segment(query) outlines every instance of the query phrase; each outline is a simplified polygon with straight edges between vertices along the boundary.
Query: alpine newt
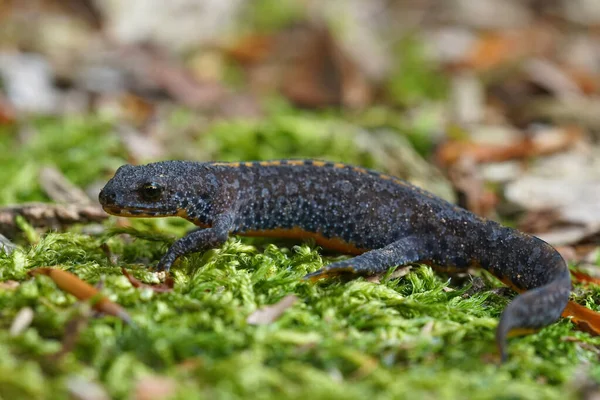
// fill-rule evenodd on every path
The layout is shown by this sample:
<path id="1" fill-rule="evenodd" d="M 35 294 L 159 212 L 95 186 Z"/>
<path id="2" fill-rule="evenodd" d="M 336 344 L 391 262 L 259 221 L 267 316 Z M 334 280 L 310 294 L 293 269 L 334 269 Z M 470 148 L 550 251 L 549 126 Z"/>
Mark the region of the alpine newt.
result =
<path id="1" fill-rule="evenodd" d="M 506 357 L 506 339 L 510 335 L 535 331 L 558 320 L 567 304 L 571 288 L 570 273 L 564 260 L 555 249 L 542 240 L 477 216 L 400 179 L 373 171 L 344 164 L 312 160 L 281 160 L 275 161 L 225 163 L 221 162 L 202 163 L 181 161 L 166 161 L 141 166 L 123 165 L 100 192 L 99 199 L 105 211 L 113 215 L 129 217 L 156 217 L 177 216 L 187 219 L 200 227 L 175 242 L 159 262 L 158 269 L 168 271 L 177 258 L 192 252 L 200 252 L 223 245 L 230 234 L 253 236 L 311 238 L 325 248 L 356 255 L 351 259 L 335 262 L 305 277 L 312 280 L 344 274 L 355 275 L 370 275 L 382 273 L 394 266 L 416 263 L 424 263 L 444 271 L 464 271 L 474 266 L 483 268 L 520 293 L 504 310 L 497 329 L 496 338 L 503 361 Z"/>

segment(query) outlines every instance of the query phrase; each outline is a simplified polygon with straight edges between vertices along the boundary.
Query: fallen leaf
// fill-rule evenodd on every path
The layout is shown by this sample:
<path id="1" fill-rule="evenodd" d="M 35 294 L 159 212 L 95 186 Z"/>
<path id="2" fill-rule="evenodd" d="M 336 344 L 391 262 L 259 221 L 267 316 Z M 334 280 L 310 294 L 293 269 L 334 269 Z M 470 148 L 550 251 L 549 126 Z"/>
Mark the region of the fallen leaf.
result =
<path id="1" fill-rule="evenodd" d="M 256 64 L 264 61 L 270 56 L 274 49 L 275 41 L 275 37 L 268 35 L 254 33 L 241 38 L 237 43 L 230 47 L 224 49 L 228 56 L 229 56 L 241 64 L 248 65 Z"/>
<path id="2" fill-rule="evenodd" d="M 498 199 L 494 192 L 490 191 L 485 188 L 484 182 L 474 159 L 467 157 L 461 157 L 458 161 L 451 165 L 448 170 L 448 176 L 457 194 L 457 205 L 483 217 L 490 217 L 495 208 L 498 203 Z"/>
<path id="3" fill-rule="evenodd" d="M 505 197 L 513 204 L 525 209 L 529 215 L 545 215 L 546 221 L 541 225 L 542 230 L 532 230 L 537 236 L 553 245 L 570 245 L 577 244 L 592 237 L 600 232 L 600 174 L 598 170 L 600 149 L 588 146 L 584 149 L 577 149 L 550 157 L 538 160 L 528 168 L 526 173 L 514 181 L 507 184 L 504 193 Z M 527 223 L 518 225 L 524 229 L 540 227 L 540 220 L 535 224 Z"/>
<path id="4" fill-rule="evenodd" d="M 600 114 L 598 110 L 600 106 L 600 96 L 579 97 L 566 100 L 562 98 L 545 96 L 533 99 L 526 108 L 521 110 L 523 114 L 523 118 L 530 120 L 549 120 L 557 124 L 570 123 L 577 123 L 578 125 L 586 128 L 593 132 L 598 132 L 600 129 Z"/>
<path id="5" fill-rule="evenodd" d="M 582 96 L 583 94 L 576 82 L 574 82 L 568 74 L 556 64 L 544 59 L 530 59 L 525 62 L 523 66 L 530 80 L 538 86 L 560 98 L 567 100 Z"/>
<path id="6" fill-rule="evenodd" d="M 123 112 L 123 116 L 136 127 L 140 127 L 144 125 L 155 115 L 156 109 L 155 105 L 146 99 L 131 93 L 125 93 L 120 99 L 120 103 Z"/>
<path id="7" fill-rule="evenodd" d="M 159 400 L 172 398 L 180 384 L 172 378 L 164 376 L 155 376 L 147 376 L 142 378 L 136 383 L 134 393 L 134 400 Z"/>
<path id="8" fill-rule="evenodd" d="M 445 143 L 439 147 L 436 153 L 436 159 L 439 164 L 443 166 L 451 165 L 455 163 L 462 157 L 469 157 L 478 163 L 500 162 L 515 159 L 520 159 L 552 154 L 565 150 L 577 143 L 581 140 L 583 133 L 580 128 L 573 126 L 569 126 L 556 130 L 549 130 L 537 133 L 534 137 L 526 137 L 515 142 L 505 145 L 477 143 L 470 141 L 460 141 L 452 140 Z"/>
<path id="9" fill-rule="evenodd" d="M 11 125 L 15 123 L 16 119 L 16 112 L 13 106 L 0 94 L 0 125 Z"/>
<path id="10" fill-rule="evenodd" d="M 298 106 L 313 108 L 333 106 L 343 106 L 351 108 L 362 108 L 371 102 L 372 89 L 365 75 L 356 64 L 337 44 L 326 26 L 309 25 L 304 27 L 297 27 L 296 35 L 291 35 L 292 40 L 287 47 L 294 50 L 294 55 L 285 68 L 281 87 L 282 93 Z"/>
<path id="11" fill-rule="evenodd" d="M 156 285 L 151 285 L 141 282 L 128 272 L 125 268 L 121 268 L 122 272 L 132 285 L 137 288 L 147 288 L 159 293 L 169 292 L 173 290 L 174 285 L 174 281 L 171 275 L 166 273 L 164 282 Z"/>
<path id="12" fill-rule="evenodd" d="M 525 232 L 537 234 L 547 232 L 560 223 L 560 214 L 556 209 L 550 208 L 548 209 L 530 210 L 518 221 L 518 228 Z"/>
<path id="13" fill-rule="evenodd" d="M 119 305 L 111 301 L 103 295 L 95 288 L 75 275 L 64 270 L 53 268 L 42 267 L 30 270 L 28 274 L 35 275 L 45 275 L 51 278 L 59 288 L 71 294 L 80 300 L 85 301 L 91 300 L 94 310 L 118 317 L 126 323 L 132 322 L 126 311 Z"/>
<path id="14" fill-rule="evenodd" d="M 572 246 L 556 246 L 555 248 L 559 253 L 564 260 L 568 263 L 574 263 L 579 261 L 580 259 L 579 253 L 578 249 Z"/>
<path id="15" fill-rule="evenodd" d="M 592 95 L 598 92 L 600 85 L 600 81 L 598 75 L 574 66 L 567 65 L 562 67 L 565 74 L 567 74 L 585 95 Z"/>
<path id="16" fill-rule="evenodd" d="M 20 285 L 20 283 L 16 281 L 12 280 L 6 280 L 8 281 L 0 282 L 0 289 L 13 290 L 19 287 Z"/>
<path id="17" fill-rule="evenodd" d="M 489 70 L 512 61 L 513 62 L 517 60 L 524 55 L 526 48 L 524 41 L 523 32 L 519 32 L 500 31 L 494 32 L 483 33 L 475 42 L 473 46 L 464 59 L 459 64 L 464 67 L 481 71 Z"/>
<path id="18" fill-rule="evenodd" d="M 123 49 L 124 56 L 129 56 L 137 60 L 136 65 L 140 68 L 134 71 L 152 81 L 152 83 L 165 90 L 173 99 L 186 106 L 197 109 L 211 109 L 226 97 L 227 91 L 224 86 L 216 82 L 200 82 L 182 65 L 158 49 L 149 47 L 135 47 L 131 48 Z"/>
<path id="19" fill-rule="evenodd" d="M 142 132 L 129 126 L 121 125 L 118 129 L 118 131 L 122 141 L 126 148 L 131 162 L 136 164 L 146 160 L 165 158 L 165 148 L 155 137 L 145 134 Z"/>
<path id="20" fill-rule="evenodd" d="M 206 79 L 197 79 L 191 71 L 183 65 L 156 48 L 138 46 L 133 48 L 129 47 L 121 49 L 123 56 L 129 60 L 129 64 L 136 66 L 132 72 L 140 82 L 145 82 L 148 87 L 139 89 L 161 89 L 177 102 L 193 109 L 212 112 L 216 114 L 227 112 L 229 116 L 234 116 L 254 117 L 261 114 L 260 105 L 257 100 L 250 96 L 229 89 L 219 82 Z M 231 111 L 228 105 L 235 102 L 235 106 Z"/>
<path id="21" fill-rule="evenodd" d="M 293 295 L 287 295 L 276 304 L 258 309 L 248 316 L 246 320 L 247 323 L 253 325 L 264 325 L 269 324 L 277 320 L 280 316 L 298 300 L 297 296 Z"/>
<path id="22" fill-rule="evenodd" d="M 596 312 L 576 303 L 570 300 L 562 314 L 563 317 L 571 317 L 571 320 L 583 331 L 595 335 L 600 335 L 600 313 Z"/>
<path id="23" fill-rule="evenodd" d="M 590 283 L 600 285 L 600 277 L 595 277 L 580 271 L 572 270 L 571 271 L 570 270 L 571 274 L 575 279 L 574 280 L 578 282 Z"/>

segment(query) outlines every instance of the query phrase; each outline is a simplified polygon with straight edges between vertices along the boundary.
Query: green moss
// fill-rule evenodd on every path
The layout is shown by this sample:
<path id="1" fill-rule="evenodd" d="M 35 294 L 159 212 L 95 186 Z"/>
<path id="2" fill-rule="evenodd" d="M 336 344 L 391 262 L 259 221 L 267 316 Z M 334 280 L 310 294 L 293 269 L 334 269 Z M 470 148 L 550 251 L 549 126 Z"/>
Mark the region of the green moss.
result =
<path id="1" fill-rule="evenodd" d="M 387 83 L 385 86 L 392 101 L 399 105 L 406 106 L 412 106 L 425 103 L 429 101 L 442 99 L 446 96 L 448 89 L 448 84 L 444 75 L 439 72 L 426 57 L 424 50 L 423 42 L 414 37 L 408 36 L 399 41 L 395 46 L 394 51 L 396 59 L 393 64 L 395 67 L 391 74 Z"/>
<path id="2" fill-rule="evenodd" d="M 29 201 L 48 200 L 41 190 L 38 181 L 39 170 L 47 165 L 53 165 L 60 169 L 76 185 L 85 185 L 122 164 L 125 155 L 117 137 L 109 132 L 110 128 L 109 124 L 96 118 L 73 118 L 64 119 L 41 119 L 31 122 L 30 126 L 22 129 L 22 137 L 18 137 L 15 132 L 9 132 L 5 135 L 0 134 L 0 180 L 3 184 L 3 189 L 0 193 L 0 204 L 7 204 Z"/>
<path id="3" fill-rule="evenodd" d="M 570 377 L 581 360 L 593 360 L 596 354 L 560 337 L 574 336 L 583 342 L 599 342 L 583 333 L 572 332 L 572 326 L 565 320 L 528 337 L 511 341 L 511 361 L 499 368 L 492 362 L 494 354 L 494 331 L 500 311 L 508 301 L 486 290 L 467 297 L 467 287 L 454 288 L 427 267 L 416 268 L 399 280 L 386 277 L 378 284 L 359 279 L 345 282 L 336 280 L 311 284 L 299 278 L 331 261 L 310 245 L 279 247 L 273 244 L 254 245 L 232 238 L 223 247 L 182 259 L 174 268 L 175 291 L 162 294 L 132 288 L 119 271 L 121 265 L 128 266 L 138 278 L 151 282 L 157 279 L 142 265 L 156 262 L 169 239 L 161 235 L 128 230 L 129 241 L 117 230 L 118 235 L 95 238 L 74 234 L 48 234 L 31 248 L 0 259 L 0 275 L 21 281 L 17 290 L 0 289 L 1 326 L 6 330 L 19 309 L 27 305 L 35 310 L 34 324 L 21 335 L 10 339 L 4 330 L 5 347 L 1 347 L 4 392 L 35 398 L 49 386 L 66 396 L 61 377 L 83 371 L 103 384 L 112 396 L 125 399 L 138 379 L 150 373 L 170 376 L 182 383 L 181 395 L 211 398 L 302 398 L 309 395 L 318 398 L 412 398 L 416 397 L 455 398 L 468 391 L 472 398 L 558 398 L 569 386 Z M 28 278 L 24 272 L 40 265 L 58 265 L 93 283 L 104 279 L 104 293 L 126 307 L 136 324 L 131 328 L 112 317 L 93 318 L 80 335 L 75 350 L 49 371 L 45 361 L 58 347 L 67 321 L 79 313 L 76 300 L 57 289 L 47 277 Z M 275 303 L 289 293 L 300 298 L 277 322 L 262 326 L 247 325 L 246 318 L 259 307 Z M 118 257 L 117 265 L 111 265 L 99 246 L 105 241 Z M 181 368 L 181 363 L 191 363 L 192 367 Z M 22 383 L 27 374 L 32 384 Z"/>
<path id="4" fill-rule="evenodd" d="M 300 113 L 282 113 L 265 120 L 255 121 L 234 120 L 217 123 L 213 126 L 199 138 L 198 148 L 202 152 L 201 157 L 206 159 L 239 160 L 254 160 L 292 158 L 319 158 L 344 161 L 364 165 L 373 165 L 373 161 L 367 151 L 358 149 L 354 141 L 355 133 L 358 128 L 336 117 L 304 115 Z"/>
<path id="5" fill-rule="evenodd" d="M 267 0 L 254 0 L 248 2 L 243 14 L 245 19 L 241 22 L 243 27 L 260 32 L 275 32 L 302 18 L 304 14 L 304 8 L 302 2 L 289 1 Z"/>

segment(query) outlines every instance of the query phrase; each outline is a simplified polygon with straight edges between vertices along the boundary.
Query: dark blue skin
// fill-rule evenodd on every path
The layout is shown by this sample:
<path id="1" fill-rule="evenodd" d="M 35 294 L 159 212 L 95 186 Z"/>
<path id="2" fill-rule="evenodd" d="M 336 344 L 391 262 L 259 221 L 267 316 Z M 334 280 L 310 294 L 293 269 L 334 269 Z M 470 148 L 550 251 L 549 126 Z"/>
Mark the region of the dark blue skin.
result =
<path id="1" fill-rule="evenodd" d="M 402 180 L 375 172 L 347 165 L 308 160 L 282 160 L 278 161 L 235 163 L 199 163 L 180 161 L 169 161 L 139 166 L 126 165 L 121 167 L 100 193 L 99 199 L 105 210 L 114 215 L 133 217 L 153 217 L 180 216 L 204 228 L 189 233 L 174 243 L 158 264 L 158 270 L 168 270 L 177 258 L 188 253 L 204 251 L 222 245 L 230 234 L 299 237 L 313 237 L 323 246 L 358 255 L 350 259 L 333 263 L 307 276 L 313 279 L 343 274 L 370 275 L 381 273 L 394 266 L 415 263 L 424 263 L 445 271 L 464 271 L 473 266 L 482 267 L 522 294 L 516 297 L 503 312 L 496 334 L 503 361 L 506 357 L 506 338 L 511 334 L 537 330 L 558 320 L 568 301 L 571 287 L 570 274 L 564 261 L 556 250 L 541 240 L 474 215 Z"/>

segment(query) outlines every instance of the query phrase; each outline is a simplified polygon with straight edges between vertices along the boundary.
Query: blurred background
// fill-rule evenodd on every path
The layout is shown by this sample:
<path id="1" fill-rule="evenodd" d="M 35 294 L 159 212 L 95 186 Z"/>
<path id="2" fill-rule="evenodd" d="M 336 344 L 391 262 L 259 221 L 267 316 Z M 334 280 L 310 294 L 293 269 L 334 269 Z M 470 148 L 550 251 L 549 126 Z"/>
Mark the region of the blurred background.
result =
<path id="1" fill-rule="evenodd" d="M 588 243 L 600 229 L 600 174 L 597 139 L 600 128 L 600 3 L 592 0 L 503 1 L 489 0 L 349 0 L 339 1 L 215 0 L 133 1 L 51 0 L 1 1 L 0 6 L 0 178 L 3 183 L 0 204 L 60 200 L 46 189 L 53 184 L 47 168 L 85 190 L 91 199 L 119 165 L 174 158 L 196 160 L 243 160 L 294 157 L 310 157 L 344 161 L 382 170 L 406 179 L 483 216 L 504 220 L 560 246 Z"/>
<path id="2" fill-rule="evenodd" d="M 125 2 L 114 0 L 2 0 L 0 6 L 0 178 L 3 183 L 0 204 L 49 199 L 44 168 L 53 167 L 94 198 L 102 184 L 122 162 L 139 163 L 162 159 L 227 160 L 309 157 L 339 160 L 379 169 L 412 181 L 483 216 L 505 219 L 558 245 L 569 245 L 589 239 L 600 229 L 600 184 L 597 141 L 600 124 L 600 3 L 592 0 L 395 0 L 283 1 L 271 0 L 133 0 Z"/>

